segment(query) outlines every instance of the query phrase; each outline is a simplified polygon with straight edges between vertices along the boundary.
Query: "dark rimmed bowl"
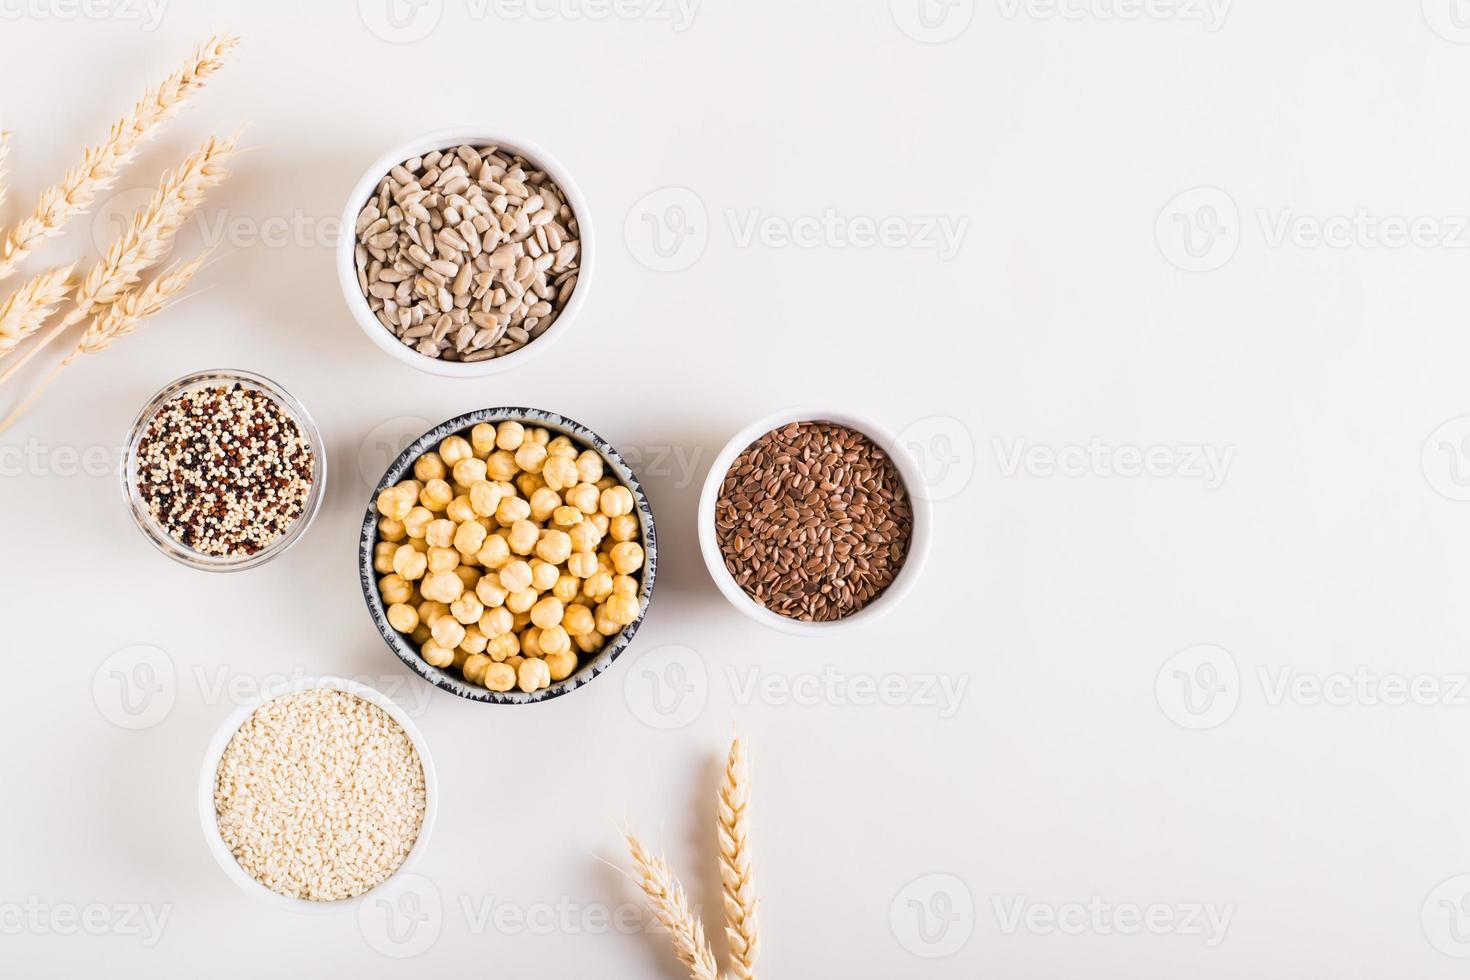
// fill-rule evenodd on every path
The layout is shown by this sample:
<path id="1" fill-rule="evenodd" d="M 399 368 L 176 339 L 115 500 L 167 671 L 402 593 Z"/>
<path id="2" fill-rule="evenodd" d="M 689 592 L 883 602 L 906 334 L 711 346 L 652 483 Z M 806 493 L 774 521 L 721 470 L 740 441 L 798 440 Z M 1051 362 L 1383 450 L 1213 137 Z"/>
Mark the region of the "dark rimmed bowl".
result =
<path id="1" fill-rule="evenodd" d="M 544 701 L 584 687 L 608 668 L 631 642 L 648 611 L 657 570 L 657 547 L 654 520 L 649 500 L 635 473 L 612 446 L 590 428 L 564 416 L 536 408 L 500 407 L 477 410 L 445 421 L 417 438 L 396 458 L 380 480 L 369 499 L 360 534 L 359 557 L 360 584 L 371 618 L 388 647 L 412 670 L 435 687 L 469 700 L 490 704 L 526 704 Z M 640 524 L 640 542 L 646 554 L 640 582 L 638 618 L 610 639 L 590 659 L 584 660 L 570 676 L 530 695 L 520 691 L 494 692 L 465 680 L 454 671 L 435 667 L 423 660 L 409 638 L 391 627 L 377 585 L 378 574 L 372 566 L 379 516 L 375 507 L 378 494 L 408 476 L 415 460 L 450 435 L 459 434 L 468 439 L 472 427 L 483 422 L 496 423 L 512 420 L 548 429 L 555 435 L 564 435 L 600 453 L 612 474 L 631 490 Z"/>

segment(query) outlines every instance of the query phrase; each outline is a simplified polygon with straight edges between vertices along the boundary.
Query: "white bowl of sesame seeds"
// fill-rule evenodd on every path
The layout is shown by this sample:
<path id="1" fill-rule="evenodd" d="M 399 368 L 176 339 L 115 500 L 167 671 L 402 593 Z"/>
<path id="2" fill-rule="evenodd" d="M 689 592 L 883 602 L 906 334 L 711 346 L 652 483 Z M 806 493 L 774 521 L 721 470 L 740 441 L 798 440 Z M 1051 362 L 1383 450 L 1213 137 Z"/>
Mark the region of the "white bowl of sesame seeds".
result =
<path id="1" fill-rule="evenodd" d="M 424 737 L 402 708 L 377 689 L 342 677 L 304 678 L 272 688 L 233 711 L 219 727 L 205 754 L 198 786 L 198 809 L 206 844 L 225 875 L 245 893 L 281 908 L 304 913 L 340 912 L 357 908 L 368 896 L 411 868 L 425 851 L 437 814 L 437 777 Z"/>

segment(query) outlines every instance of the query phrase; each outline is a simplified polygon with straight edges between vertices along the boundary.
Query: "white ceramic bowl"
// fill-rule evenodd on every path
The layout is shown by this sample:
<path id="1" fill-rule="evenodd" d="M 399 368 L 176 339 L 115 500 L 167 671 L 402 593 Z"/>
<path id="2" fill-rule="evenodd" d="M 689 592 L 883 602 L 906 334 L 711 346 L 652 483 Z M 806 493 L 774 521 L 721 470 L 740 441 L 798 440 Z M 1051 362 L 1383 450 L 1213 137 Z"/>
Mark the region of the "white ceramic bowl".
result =
<path id="1" fill-rule="evenodd" d="M 298 680 L 273 687 L 231 713 L 223 722 L 209 744 L 202 766 L 198 790 L 199 815 L 205 839 L 210 851 L 228 878 L 245 892 L 280 908 L 303 913 L 333 913 L 354 909 L 376 891 L 410 869 L 422 855 L 434 825 L 437 809 L 437 778 L 425 739 L 409 717 L 393 700 L 374 688 L 345 678 L 324 676 Z M 345 691 L 382 708 L 406 733 L 419 756 L 425 779 L 426 809 L 418 837 L 403 863 L 380 885 L 357 897 L 335 901 L 310 901 L 282 895 L 257 881 L 240 866 L 219 833 L 214 798 L 216 776 L 223 753 L 235 733 L 256 710 L 269 701 L 288 694 L 322 688 Z"/>
<path id="2" fill-rule="evenodd" d="M 376 346 L 397 360 L 424 372 L 448 377 L 469 378 L 489 376 L 514 369 L 546 351 L 569 330 L 585 302 L 591 283 L 595 253 L 590 212 L 583 195 L 565 167 L 551 154 L 528 140 L 490 128 L 467 127 L 441 130 L 425 134 L 391 149 L 370 166 L 346 202 L 337 250 L 337 271 L 347 305 L 361 329 Z M 579 231 L 579 270 L 576 287 L 553 324 L 542 335 L 510 354 L 472 363 L 447 361 L 422 355 L 399 340 L 373 314 L 358 284 L 354 257 L 357 240 L 354 230 L 358 214 L 391 168 L 413 157 L 463 144 L 478 145 L 495 144 L 521 155 L 545 171 L 560 187 L 577 220 Z"/>
<path id="3" fill-rule="evenodd" d="M 721 592 L 740 612 L 773 629 L 797 636 L 824 636 L 873 622 L 896 606 L 915 585 L 927 555 L 932 531 L 932 511 L 928 500 L 916 489 L 922 487 L 922 474 L 916 461 L 884 428 L 868 418 L 845 411 L 821 406 L 803 406 L 780 411 L 757 420 L 736 434 L 713 461 L 702 490 L 697 515 L 699 544 L 708 570 Z M 889 454 L 908 492 L 913 524 L 909 549 L 903 566 L 888 588 L 856 613 L 831 622 L 806 622 L 774 613 L 749 597 L 726 568 L 715 530 L 716 504 L 722 483 L 735 459 L 762 435 L 790 423 L 803 421 L 827 421 L 859 431 Z"/>

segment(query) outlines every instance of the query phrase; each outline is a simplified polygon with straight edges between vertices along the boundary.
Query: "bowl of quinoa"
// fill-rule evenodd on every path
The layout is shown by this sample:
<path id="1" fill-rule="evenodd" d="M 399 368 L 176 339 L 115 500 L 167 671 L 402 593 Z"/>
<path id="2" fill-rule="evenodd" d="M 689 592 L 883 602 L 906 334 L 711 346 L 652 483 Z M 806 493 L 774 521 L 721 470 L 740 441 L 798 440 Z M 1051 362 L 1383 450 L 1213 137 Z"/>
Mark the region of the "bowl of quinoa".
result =
<path id="1" fill-rule="evenodd" d="M 257 566 L 284 552 L 305 533 L 321 503 L 326 475 L 326 456 L 320 435 L 303 405 L 272 380 L 241 370 L 209 370 L 188 375 L 167 385 L 149 400 L 137 417 L 128 438 L 126 463 L 122 471 L 124 493 L 140 530 L 164 554 L 191 567 L 214 571 L 233 571 Z"/>

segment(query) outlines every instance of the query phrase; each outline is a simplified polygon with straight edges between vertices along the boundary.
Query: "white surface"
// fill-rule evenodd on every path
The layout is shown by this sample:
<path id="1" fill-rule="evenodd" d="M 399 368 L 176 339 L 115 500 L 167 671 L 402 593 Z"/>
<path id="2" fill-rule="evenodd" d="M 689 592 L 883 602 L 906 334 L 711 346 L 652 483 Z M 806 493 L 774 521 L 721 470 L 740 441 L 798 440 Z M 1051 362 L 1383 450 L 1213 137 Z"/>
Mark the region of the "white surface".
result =
<path id="1" fill-rule="evenodd" d="M 711 823 L 719 755 L 737 726 L 753 752 L 765 975 L 880 977 L 1453 977 L 1464 971 L 1450 917 L 1470 873 L 1470 782 L 1463 764 L 1470 512 L 1459 476 L 1466 431 L 1470 52 L 1446 2 L 1232 4 L 1217 29 L 1159 2 L 1131 20 L 1102 3 L 961 2 L 929 29 L 906 1 L 701 3 L 687 31 L 657 20 L 522 15 L 520 7 L 445 0 L 437 28 L 416 44 L 384 43 L 347 3 L 174 3 L 151 32 L 135 19 L 73 17 L 61 0 L 0 4 L 5 125 L 16 130 L 14 215 L 207 29 L 228 26 L 247 38 L 230 67 L 119 184 L 141 189 L 203 136 L 247 122 L 250 151 L 182 248 L 230 232 L 201 294 L 105 354 L 69 368 L 38 410 L 3 437 L 8 681 L 0 687 L 0 972 L 17 976 L 598 976 L 677 977 L 662 936 L 619 932 L 599 916 L 638 897 L 616 871 L 624 822 L 666 851 L 719 932 Z M 642 456 L 664 556 L 653 610 L 631 656 L 586 690 L 532 709 L 485 708 L 430 691 L 403 671 L 374 634 L 355 584 L 355 526 L 389 444 L 468 408 L 517 402 L 565 412 Z M 604 236 L 597 291 L 572 337 L 522 371 L 477 383 L 432 378 L 393 362 L 365 340 L 344 308 L 324 230 L 368 161 L 413 133 L 475 121 L 544 142 L 578 177 Z M 210 733 L 235 703 L 281 675 L 324 673 L 395 683 L 436 751 L 444 807 L 422 865 L 421 928 L 387 932 L 384 918 L 299 918 L 247 900 L 213 865 L 194 819 L 194 778 Z M 905 608 L 862 634 L 826 641 L 778 637 L 730 609 L 702 569 L 692 522 L 702 469 L 728 436 L 764 411 L 807 400 L 849 405 L 902 432 L 949 435 L 931 564 Z M 208 366 L 243 366 L 279 380 L 315 414 L 333 454 L 329 500 L 307 539 L 276 563 L 243 575 L 209 576 L 169 563 L 133 529 L 112 474 L 77 475 L 74 453 L 116 445 L 141 402 L 168 379 Z M 780 247 L 780 226 L 746 239 L 751 210 L 781 223 L 803 215 L 967 221 L 958 254 L 895 247 Z M 1122 934 L 1071 912 L 1096 903 L 1230 908 L 1225 936 Z M 1153 476 L 1124 476 L 1098 459 L 1074 477 L 1047 470 L 1044 452 L 1162 445 Z M 1378 678 L 1337 707 L 1278 681 L 1347 676 L 1361 667 Z M 1226 691 L 1191 716 L 1176 675 L 1209 663 Z M 855 705 L 847 683 L 880 679 L 916 694 L 905 705 Z M 161 691 L 136 715 L 122 714 L 116 677 L 147 679 Z M 651 676 L 696 686 L 669 717 L 653 711 Z M 1187 474 L 1191 446 L 1231 459 L 1220 486 Z M 1433 705 L 1365 703 L 1422 674 Z M 1387 248 L 1382 219 L 1420 219 L 1421 243 Z M 965 687 L 953 714 L 926 703 L 934 678 Z M 695 233 L 651 248 L 646 214 Z M 161 936 L 118 906 L 168 910 Z M 93 223 L 80 222 L 57 255 L 90 249 Z M 949 931 L 914 918 L 949 897 Z M 1184 250 L 1176 215 L 1195 220 L 1194 256 Z M 1348 237 L 1313 245 L 1314 224 Z"/>

